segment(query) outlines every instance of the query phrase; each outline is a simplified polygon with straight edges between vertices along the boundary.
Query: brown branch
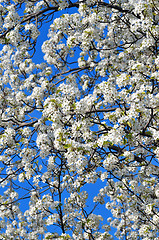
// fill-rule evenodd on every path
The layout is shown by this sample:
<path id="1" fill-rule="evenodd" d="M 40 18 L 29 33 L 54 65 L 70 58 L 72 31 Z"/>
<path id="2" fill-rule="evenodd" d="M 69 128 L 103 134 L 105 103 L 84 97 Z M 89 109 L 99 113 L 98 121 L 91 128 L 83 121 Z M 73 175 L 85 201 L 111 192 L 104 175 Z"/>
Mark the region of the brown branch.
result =
<path id="1" fill-rule="evenodd" d="M 102 112 L 100 113 L 105 112 L 112 112 L 116 110 L 117 109 L 119 108 L 117 107 L 113 107 L 111 108 L 103 109 L 99 109 L 91 110 L 87 112 L 86 113 L 86 114 L 95 113 Z M 131 107 L 126 107 L 126 110 L 129 110 L 130 108 Z"/>
<path id="2" fill-rule="evenodd" d="M 30 127 L 34 125 L 34 124 L 38 122 L 38 120 L 36 120 L 31 122 L 25 123 L 25 122 L 21 124 L 17 127 L 14 129 L 17 130 L 22 127 L 25 127 L 30 126 Z"/>
<path id="3" fill-rule="evenodd" d="M 79 68 L 75 68 L 59 73 L 55 74 L 51 79 L 50 82 L 53 81 L 56 77 L 64 75 L 70 73 L 77 73 L 81 71 L 89 68 L 90 67 L 86 66 L 82 68 L 77 67 Z M 54 84 L 56 85 L 65 79 L 61 79 L 63 80 L 60 80 L 56 83 Z"/>

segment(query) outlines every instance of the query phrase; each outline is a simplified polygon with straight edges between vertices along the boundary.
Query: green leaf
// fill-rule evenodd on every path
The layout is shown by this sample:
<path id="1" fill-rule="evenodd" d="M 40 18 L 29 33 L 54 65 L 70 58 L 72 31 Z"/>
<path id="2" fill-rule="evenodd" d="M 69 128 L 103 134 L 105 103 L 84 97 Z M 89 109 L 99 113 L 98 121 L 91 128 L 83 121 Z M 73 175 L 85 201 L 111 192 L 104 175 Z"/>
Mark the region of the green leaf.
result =
<path id="1" fill-rule="evenodd" d="M 68 149 L 68 148 L 72 147 L 72 144 L 66 144 L 62 147 L 64 147 L 64 149 Z"/>

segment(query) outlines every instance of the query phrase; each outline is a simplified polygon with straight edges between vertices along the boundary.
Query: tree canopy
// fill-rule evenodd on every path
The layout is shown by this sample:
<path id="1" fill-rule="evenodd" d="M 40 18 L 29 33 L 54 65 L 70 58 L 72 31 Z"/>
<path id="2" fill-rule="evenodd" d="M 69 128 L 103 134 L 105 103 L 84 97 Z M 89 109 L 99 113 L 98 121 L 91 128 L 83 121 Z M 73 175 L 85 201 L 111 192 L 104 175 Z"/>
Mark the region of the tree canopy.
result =
<path id="1" fill-rule="evenodd" d="M 47 240 L 59 239 L 86 240 L 110 240 L 115 238 L 126 240 L 157 240 L 159 236 L 159 62 L 159 0 L 153 0 L 54 0 L 0 0 L 0 178 L 0 239 L 7 240 L 34 240 L 38 239 Z M 39 40 L 48 26 L 48 34 L 39 51 Z M 111 217 L 107 217 L 104 211 L 97 210 L 101 204 L 110 211 Z M 43 54 L 44 58 L 37 63 L 34 57 Z M 99 190 L 90 196 L 89 191 L 92 187 Z"/>

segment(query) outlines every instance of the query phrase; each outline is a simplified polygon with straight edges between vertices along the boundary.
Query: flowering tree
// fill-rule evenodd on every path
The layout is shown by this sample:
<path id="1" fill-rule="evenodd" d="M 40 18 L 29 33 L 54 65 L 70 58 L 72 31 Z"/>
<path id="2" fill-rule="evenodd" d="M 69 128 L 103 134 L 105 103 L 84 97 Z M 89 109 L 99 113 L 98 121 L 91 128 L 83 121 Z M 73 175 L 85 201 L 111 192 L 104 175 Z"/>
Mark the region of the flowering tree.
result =
<path id="1" fill-rule="evenodd" d="M 159 235 L 159 119 L 159 0 L 85 0 L 81 1 L 61 0 L 0 0 L 0 42 L 1 46 L 0 57 L 0 181 L 0 239 L 6 240 L 65 239 L 82 240 L 86 239 L 95 240 L 113 239 L 113 233 L 109 227 L 116 228 L 115 236 L 119 239 L 132 239 L 157 240 Z M 38 64 L 34 62 L 34 55 L 36 51 L 38 40 L 43 32 L 40 28 L 47 22 L 51 22 L 48 31 L 48 38 L 43 44 L 44 61 Z M 104 204 L 113 216 L 108 218 L 104 213 L 97 211 L 97 206 Z M 89 196 L 88 192 L 91 185 L 98 188 L 98 192 L 88 201 Z"/>

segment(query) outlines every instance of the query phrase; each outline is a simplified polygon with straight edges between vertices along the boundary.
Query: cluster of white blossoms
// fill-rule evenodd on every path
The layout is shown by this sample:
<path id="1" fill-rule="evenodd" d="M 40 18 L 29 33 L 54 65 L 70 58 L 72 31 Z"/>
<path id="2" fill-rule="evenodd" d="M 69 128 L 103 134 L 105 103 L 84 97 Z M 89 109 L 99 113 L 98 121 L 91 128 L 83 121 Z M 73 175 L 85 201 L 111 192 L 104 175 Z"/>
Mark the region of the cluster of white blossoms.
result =
<path id="1" fill-rule="evenodd" d="M 39 0 L 35 1 L 29 0 L 0 0 L 0 136 L 0 239 L 9 240 L 33 240 L 37 239 L 50 240 L 56 239 L 89 240 L 110 240 L 114 238 L 124 240 L 158 240 L 159 236 L 159 0 L 153 0 L 90 0 Z M 39 39 L 44 33 L 44 27 L 48 27 L 48 34 L 39 51 Z M 40 63 L 42 54 L 44 59 Z"/>

